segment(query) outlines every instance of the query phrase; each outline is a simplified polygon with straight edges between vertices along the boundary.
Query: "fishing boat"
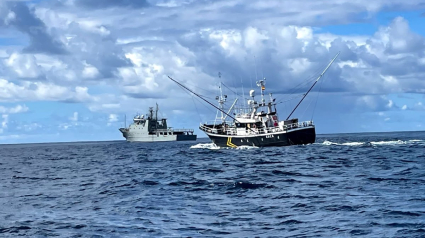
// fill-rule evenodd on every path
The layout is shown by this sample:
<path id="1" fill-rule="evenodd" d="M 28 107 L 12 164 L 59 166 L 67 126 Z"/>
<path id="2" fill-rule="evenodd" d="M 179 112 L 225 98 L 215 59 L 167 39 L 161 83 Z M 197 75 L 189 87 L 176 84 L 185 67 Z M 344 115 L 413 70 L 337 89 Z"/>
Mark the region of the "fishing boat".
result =
<path id="1" fill-rule="evenodd" d="M 223 105 L 228 96 L 222 94 L 216 97 L 219 105 L 217 106 L 207 100 L 203 97 L 169 76 L 168 77 L 184 89 L 190 92 L 217 109 L 222 116 L 211 122 L 201 123 L 199 129 L 203 131 L 211 140 L 216 145 L 220 147 L 230 147 L 234 148 L 242 146 L 252 146 L 259 147 L 280 146 L 301 145 L 314 143 L 316 139 L 315 125 L 312 120 L 306 121 L 301 121 L 297 118 L 290 118 L 298 107 L 339 55 L 339 52 L 330 62 L 320 75 L 291 112 L 285 120 L 280 120 L 279 115 L 276 109 L 276 101 L 270 92 L 269 99 L 266 103 L 265 88 L 266 79 L 258 80 L 255 84 L 259 87 L 260 93 L 260 97 L 258 101 L 254 90 L 250 90 L 249 94 L 250 98 L 247 102 L 247 108 L 237 111 L 231 116 L 231 112 L 237 100 L 237 98 L 228 111 L 225 111 Z M 226 120 L 229 118 L 233 120 Z"/>

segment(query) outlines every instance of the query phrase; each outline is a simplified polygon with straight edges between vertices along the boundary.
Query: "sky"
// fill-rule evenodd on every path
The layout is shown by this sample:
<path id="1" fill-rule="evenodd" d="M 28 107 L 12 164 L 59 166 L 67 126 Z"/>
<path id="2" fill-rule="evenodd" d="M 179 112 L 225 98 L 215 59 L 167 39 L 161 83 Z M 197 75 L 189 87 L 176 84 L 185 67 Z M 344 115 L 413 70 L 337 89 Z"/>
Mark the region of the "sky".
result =
<path id="1" fill-rule="evenodd" d="M 280 120 L 285 119 L 332 58 L 340 51 L 339 57 L 320 80 L 293 115 L 301 120 L 314 120 L 317 134 L 336 133 L 401 131 L 425 130 L 425 10 L 425 0 L 356 0 L 258 0 L 18 0 L 0 0 L 0 144 L 17 143 L 118 140 L 124 139 L 118 129 L 131 123 L 132 117 L 138 113 L 144 114 L 158 103 L 160 116 L 168 118 L 168 125 L 177 128 L 193 128 L 200 137 L 206 137 L 198 128 L 201 122 L 214 120 L 217 110 L 183 90 L 166 76 L 172 77 L 213 102 L 219 93 L 218 86 L 223 82 L 222 93 L 229 95 L 227 106 L 231 105 L 236 94 L 247 96 L 250 89 L 257 89 L 255 81 L 266 77 L 266 93 L 271 93 L 277 98 Z"/>

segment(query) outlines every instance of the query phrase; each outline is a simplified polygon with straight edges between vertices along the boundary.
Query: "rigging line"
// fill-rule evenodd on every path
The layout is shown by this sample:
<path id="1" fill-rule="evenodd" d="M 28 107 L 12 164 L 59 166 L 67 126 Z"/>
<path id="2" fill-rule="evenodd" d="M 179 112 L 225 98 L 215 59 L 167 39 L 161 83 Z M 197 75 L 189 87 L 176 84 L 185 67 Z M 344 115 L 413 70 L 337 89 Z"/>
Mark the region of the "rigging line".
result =
<path id="1" fill-rule="evenodd" d="M 309 103 L 302 114 L 301 113 L 301 117 L 305 117 L 303 116 L 307 113 L 306 112 L 310 106 L 313 101 L 311 98 Z"/>
<path id="2" fill-rule="evenodd" d="M 198 90 L 200 90 L 207 94 L 213 95 L 217 92 L 210 90 L 206 89 L 195 85 L 196 84 L 190 83 L 185 83 L 191 87 L 196 88 Z"/>
<path id="3" fill-rule="evenodd" d="M 304 78 L 306 79 L 301 80 L 301 82 L 296 85 L 290 89 L 289 89 L 287 94 L 293 94 L 300 88 L 306 85 L 310 84 L 310 82 L 313 82 L 317 77 L 317 75 L 321 72 L 317 70 L 309 77 Z M 322 67 L 321 69 L 323 69 Z"/>
<path id="4" fill-rule="evenodd" d="M 256 58 L 254 54 L 254 64 L 255 68 L 256 80 L 257 82 L 258 79 L 256 65 Z"/>
<path id="5" fill-rule="evenodd" d="M 202 105 L 209 110 L 209 111 L 214 112 L 211 108 L 206 106 L 207 105 L 202 104 L 201 102 L 198 98 L 194 97 L 193 96 L 192 94 L 185 90 L 182 90 L 187 94 L 192 98 L 193 98 L 199 102 L 201 103 L 201 105 Z M 181 87 L 180 84 L 179 86 Z M 201 120 L 202 122 L 202 119 Z"/>
<path id="6" fill-rule="evenodd" d="M 298 84 L 293 87 L 294 88 L 289 89 L 287 94 L 292 95 L 293 93 L 294 95 L 297 90 L 297 89 L 309 84 L 315 80 L 317 75 L 321 72 L 321 68 L 322 70 L 326 64 L 324 63 L 319 66 L 321 67 L 317 67 L 312 74 L 304 79 Z"/>
<path id="7" fill-rule="evenodd" d="M 243 81 L 241 76 L 239 75 L 241 82 L 242 88 L 243 102 L 242 106 L 245 107 L 246 107 L 246 102 L 244 90 Z"/>
<path id="8" fill-rule="evenodd" d="M 323 87 L 323 82 L 326 78 L 325 76 L 324 78 L 320 84 L 319 90 L 317 94 L 317 96 L 314 107 L 313 108 L 311 119 L 312 122 L 314 115 L 314 114 L 317 104 L 321 90 L 322 85 Z"/>
<path id="9" fill-rule="evenodd" d="M 240 123 L 237 119 L 230 115 L 226 112 L 216 106 L 193 91 L 182 84 L 175 80 L 169 76 L 167 76 L 168 78 L 179 85 L 183 88 L 192 93 L 218 110 L 219 110 L 225 114 L 229 117 L 233 119 L 235 122 Z M 251 128 L 248 129 L 256 134 L 256 132 Z M 258 138 L 257 139 L 258 141 Z"/>
<path id="10" fill-rule="evenodd" d="M 217 109 L 218 110 L 224 113 L 231 118 L 240 123 L 239 121 L 232 116 L 230 115 L 226 112 L 216 106 L 207 100 L 202 97 L 198 94 L 193 91 L 182 84 L 175 80 L 169 76 L 167 77 L 172 80 L 174 82 L 181 86 L 183 88 L 192 93 L 196 96 L 198 97 L 209 104 L 210 105 Z"/>
<path id="11" fill-rule="evenodd" d="M 275 104 L 279 104 L 287 102 L 295 99 L 303 95 L 298 95 L 296 96 L 295 96 L 291 98 L 284 101 L 280 101 Z"/>
<path id="12" fill-rule="evenodd" d="M 201 122 L 202 122 L 202 118 L 201 117 L 198 109 L 194 100 L 194 96 L 192 94 L 191 96 L 192 100 L 194 104 L 196 110 L 198 114 L 200 121 Z"/>
<path id="13" fill-rule="evenodd" d="M 235 94 L 240 97 L 241 95 L 234 91 L 226 85 L 223 83 L 221 84 L 224 86 Z"/>
<path id="14" fill-rule="evenodd" d="M 282 93 L 285 95 L 292 95 L 296 93 L 296 91 L 300 90 L 306 85 L 312 84 L 310 83 L 315 80 L 313 79 L 309 79 L 311 80 L 300 82 L 300 83 L 289 90 L 288 91 L 287 93 Z M 278 97 L 275 99 L 279 100 L 284 97 L 283 95 Z"/>
<path id="15" fill-rule="evenodd" d="M 340 53 L 339 51 L 336 55 L 328 65 L 322 73 L 316 80 L 314 83 L 304 95 L 302 99 L 300 101 L 292 111 L 289 115 L 286 120 L 288 120 L 290 117 L 295 111 L 304 99 L 312 89 L 317 83 L 322 76 L 324 75 L 327 70 L 332 64 L 338 56 Z"/>

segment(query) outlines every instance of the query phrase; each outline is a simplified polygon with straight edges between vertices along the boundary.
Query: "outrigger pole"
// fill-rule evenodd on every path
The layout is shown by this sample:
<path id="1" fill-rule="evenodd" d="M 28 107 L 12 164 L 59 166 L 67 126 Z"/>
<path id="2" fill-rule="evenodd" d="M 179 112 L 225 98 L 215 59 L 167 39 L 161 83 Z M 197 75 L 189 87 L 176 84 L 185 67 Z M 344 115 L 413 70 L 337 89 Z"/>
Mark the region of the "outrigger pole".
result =
<path id="1" fill-rule="evenodd" d="M 331 61 L 325 69 L 310 88 L 304 95 L 302 99 L 300 101 L 292 111 L 286 119 L 287 120 L 288 120 L 304 99 L 307 95 L 309 93 L 319 80 L 325 73 L 328 69 L 338 56 L 340 53 L 339 51 L 336 55 Z"/>
<path id="2" fill-rule="evenodd" d="M 223 110 L 219 108 L 205 99 L 201 96 L 191 90 L 182 84 L 175 80 L 169 76 L 167 77 L 176 83 L 183 88 L 192 93 L 196 96 L 200 98 L 218 110 L 222 112 L 228 116 L 233 119 L 237 122 L 239 122 L 239 121 L 227 113 Z"/>

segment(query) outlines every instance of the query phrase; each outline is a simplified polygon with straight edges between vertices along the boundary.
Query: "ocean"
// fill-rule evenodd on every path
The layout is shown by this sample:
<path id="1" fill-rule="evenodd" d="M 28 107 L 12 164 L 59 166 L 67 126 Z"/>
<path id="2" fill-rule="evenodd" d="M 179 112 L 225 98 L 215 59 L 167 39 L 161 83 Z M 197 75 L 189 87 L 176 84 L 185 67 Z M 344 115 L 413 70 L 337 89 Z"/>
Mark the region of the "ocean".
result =
<path id="1" fill-rule="evenodd" d="M 371 133 L 318 135 L 315 144 L 299 146 L 260 148 L 247 147 L 235 149 L 215 148 L 208 139 L 199 139 L 195 142 L 129 143 L 122 141 L 0 145 L 0 237 L 250 237 L 425 237 L 425 132 L 394 132 L 390 133 Z"/>

